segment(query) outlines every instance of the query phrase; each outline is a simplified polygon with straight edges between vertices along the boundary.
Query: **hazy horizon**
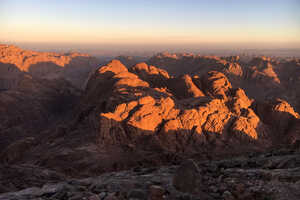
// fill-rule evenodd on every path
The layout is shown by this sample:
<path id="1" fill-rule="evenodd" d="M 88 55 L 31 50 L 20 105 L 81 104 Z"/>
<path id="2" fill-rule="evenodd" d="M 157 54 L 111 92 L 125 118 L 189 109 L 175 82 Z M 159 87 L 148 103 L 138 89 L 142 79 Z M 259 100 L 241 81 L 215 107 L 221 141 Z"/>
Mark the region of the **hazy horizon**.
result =
<path id="1" fill-rule="evenodd" d="M 276 0 L 272 1 L 262 0 L 247 1 L 227 0 L 197 1 L 193 0 L 181 1 L 160 1 L 156 0 L 142 1 L 123 1 L 119 0 L 105 1 L 88 0 L 86 1 L 72 0 L 57 1 L 59 0 L 45 1 L 30 0 L 26 1 L 14 0 L 2 0 L 0 4 L 0 15 L 1 19 L 0 42 L 36 48 L 45 49 L 54 47 L 59 48 L 93 49 L 101 47 L 110 50 L 118 49 L 130 51 L 142 50 L 159 51 L 170 49 L 247 49 L 251 48 L 266 49 L 300 48 L 300 15 L 299 11 L 300 1 L 296 0 Z"/>
<path id="2" fill-rule="evenodd" d="M 164 45 L 121 45 L 113 44 L 115 45 L 103 44 L 87 44 L 65 43 L 18 43 L 20 42 L 12 43 L 9 42 L 4 44 L 14 45 L 27 50 L 30 50 L 46 52 L 58 52 L 62 53 L 69 52 L 73 52 L 86 53 L 93 56 L 105 58 L 110 59 L 122 55 L 126 56 L 149 57 L 163 52 L 176 53 L 190 53 L 204 55 L 226 56 L 235 55 L 240 55 L 265 56 L 288 57 L 293 57 L 300 58 L 300 48 L 297 47 L 293 48 L 276 47 L 268 45 L 264 47 L 256 47 L 254 46 L 246 48 L 245 46 L 241 45 L 239 46 L 227 45 L 200 44 L 196 44 L 192 46 Z"/>

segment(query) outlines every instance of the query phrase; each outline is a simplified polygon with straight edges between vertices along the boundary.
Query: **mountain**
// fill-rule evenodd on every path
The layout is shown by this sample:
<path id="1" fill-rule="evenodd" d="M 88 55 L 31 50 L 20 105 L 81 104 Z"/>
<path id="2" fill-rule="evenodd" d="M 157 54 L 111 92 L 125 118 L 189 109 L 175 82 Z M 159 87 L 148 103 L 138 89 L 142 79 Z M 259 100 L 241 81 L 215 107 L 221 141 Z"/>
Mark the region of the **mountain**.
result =
<path id="1" fill-rule="evenodd" d="M 170 77 L 166 71 L 141 63 L 128 69 L 119 60 L 114 60 L 109 63 L 97 69 L 90 78 L 77 106 L 74 110 L 75 114 L 66 121 L 57 124 L 58 129 L 53 127 L 43 131 L 32 138 L 37 141 L 36 146 L 21 152 L 23 156 L 12 157 L 8 146 L 4 151 L 2 158 L 7 162 L 14 164 L 25 162 L 32 159 L 32 163 L 39 162 L 40 166 L 57 170 L 61 172 L 79 175 L 90 174 L 108 170 L 125 169 L 140 163 L 156 165 L 169 162 L 180 157 L 196 155 L 202 152 L 200 157 L 204 157 L 222 154 L 230 154 L 267 149 L 280 144 L 294 144 L 298 138 L 299 116 L 286 101 L 279 99 L 273 102 L 261 102 L 253 99 L 249 99 L 243 89 L 233 87 L 227 77 L 221 72 L 211 71 L 201 77 Z M 183 87 L 173 87 L 174 83 L 183 85 Z M 65 171 L 71 167 L 74 171 L 69 172 Z M 153 80 L 158 80 L 159 85 Z"/>
<path id="2" fill-rule="evenodd" d="M 147 61 L 148 64 L 157 66 L 168 71 L 172 75 L 177 75 L 186 74 L 200 76 L 210 71 L 215 70 L 225 74 L 234 87 L 240 87 L 245 90 L 249 97 L 261 100 L 276 98 L 280 98 L 285 100 L 292 104 L 299 113 L 299 101 L 298 101 L 300 94 L 298 85 L 300 72 L 300 59 L 289 59 L 285 58 L 281 59 L 277 59 L 263 56 L 258 57 L 232 56 L 227 57 L 209 56 L 205 56 L 190 54 L 178 54 L 162 53 L 154 56 Z"/>
<path id="3" fill-rule="evenodd" d="M 297 79 L 299 60 L 289 60 L 279 61 L 264 57 L 256 57 L 245 62 L 241 58 L 234 56 L 221 58 L 212 56 L 206 57 L 189 54 L 164 54 L 153 57 L 148 61 L 126 66 L 119 60 L 113 60 L 103 65 L 87 67 L 83 66 L 86 80 L 76 78 L 70 75 L 79 73 L 78 68 L 70 66 L 67 74 L 61 66 L 60 71 L 44 70 L 44 65 L 37 66 L 35 72 L 26 69 L 15 59 L 9 62 L 1 61 L 0 69 L 4 72 L 2 81 L 4 90 L 0 91 L 0 192 L 16 191 L 30 187 L 40 187 L 46 183 L 55 183 L 68 179 L 79 179 L 96 176 L 106 172 L 134 169 L 142 171 L 147 168 L 178 164 L 190 158 L 202 162 L 212 160 L 220 168 L 234 168 L 235 164 L 216 160 L 242 156 L 261 155 L 265 156 L 270 152 L 280 153 L 280 149 L 291 153 L 292 161 L 287 160 L 285 164 L 278 164 L 273 168 L 266 160 L 260 162 L 257 156 L 251 165 L 247 160 L 235 166 L 243 169 L 228 174 L 248 176 L 241 172 L 246 167 L 257 166 L 263 168 L 270 165 L 270 170 L 287 165 L 286 171 L 300 163 L 293 158 L 299 150 L 300 132 L 300 116 L 295 105 L 299 105 Z M 11 46 L 6 46 L 6 59 L 20 56 L 19 49 L 12 53 Z M 178 190 L 183 186 L 179 181 L 173 181 Z M 14 79 L 18 84 L 6 82 Z M 51 57 L 52 53 L 40 53 Z M 169 170 L 167 176 L 175 175 Z M 64 55 L 66 60 L 73 57 Z M 64 56 L 60 55 L 56 63 Z M 12 172 L 17 171 L 17 178 Z M 203 184 L 210 184 L 203 179 Z M 41 194 L 45 191 L 36 190 Z M 267 172 L 273 175 L 275 171 Z M 251 174 L 251 170 L 244 173 Z M 191 192 L 189 189 L 183 191 Z"/>
<path id="4" fill-rule="evenodd" d="M 93 70 L 100 63 L 97 59 L 86 54 L 72 53 L 63 53 L 43 52 L 39 52 L 27 50 L 24 50 L 15 46 L 9 45 L 0 45 L 0 68 L 1 72 L 0 77 L 0 90 L 9 89 L 16 87 L 19 83 L 20 77 L 25 73 L 35 77 L 46 79 L 54 79 L 63 78 L 71 82 L 75 87 L 81 88 L 83 84 L 88 76 L 89 72 Z"/>

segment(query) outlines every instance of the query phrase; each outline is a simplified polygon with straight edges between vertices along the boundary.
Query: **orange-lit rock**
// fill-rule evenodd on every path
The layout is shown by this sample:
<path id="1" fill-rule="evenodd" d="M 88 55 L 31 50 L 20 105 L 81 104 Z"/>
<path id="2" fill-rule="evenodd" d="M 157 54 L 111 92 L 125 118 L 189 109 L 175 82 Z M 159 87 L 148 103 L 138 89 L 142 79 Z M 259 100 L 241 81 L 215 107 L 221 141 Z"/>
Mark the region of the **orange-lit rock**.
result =
<path id="1" fill-rule="evenodd" d="M 179 77 L 170 79 L 168 82 L 168 86 L 172 92 L 177 98 L 181 99 L 197 97 L 205 96 L 203 92 L 194 84 L 192 78 L 188 75 L 184 75 Z"/>
<path id="2" fill-rule="evenodd" d="M 173 151 L 191 149 L 187 145 L 192 142 L 193 145 L 208 144 L 213 140 L 228 141 L 230 142 L 232 137 L 239 138 L 239 135 L 245 135 L 240 140 L 242 144 L 245 138 L 256 140 L 260 139 L 258 131 L 267 129 L 253 111 L 249 108 L 252 102 L 241 88 L 233 89 L 230 83 L 225 75 L 219 72 L 213 71 L 202 77 L 194 77 L 195 81 L 200 81 L 201 87 L 212 97 L 203 97 L 204 95 L 198 87 L 193 83 L 193 79 L 190 76 L 186 75 L 181 78 L 184 87 L 177 87 L 178 81 L 171 82 L 169 76 L 163 76 L 158 68 L 152 68 L 153 72 L 146 63 L 140 63 L 130 70 L 136 74 L 128 72 L 127 68 L 118 61 L 113 61 L 99 69 L 89 81 L 89 85 L 94 86 L 98 85 L 100 87 L 87 87 L 87 96 L 90 99 L 101 99 L 101 102 L 106 102 L 103 108 L 103 104 L 93 100 L 87 102 L 94 105 L 98 111 L 100 116 L 99 125 L 95 119 L 95 126 L 99 128 L 99 138 L 104 144 L 107 137 L 109 143 L 133 143 L 146 135 L 158 136 L 162 149 L 166 148 Z M 161 91 L 153 88 L 155 84 L 150 79 L 152 74 L 158 74 L 169 81 L 166 88 L 169 92 Z M 102 90 L 101 88 L 106 85 L 110 85 L 111 90 Z M 186 95 L 178 95 L 179 92 Z M 98 90 L 105 92 L 97 93 Z M 220 135 L 220 138 L 215 136 Z M 119 138 L 120 141 L 115 141 Z"/>
<path id="3" fill-rule="evenodd" d="M 0 71 L 6 70 L 5 72 L 0 74 L 0 88 L 8 89 L 13 88 L 18 85 L 18 76 L 24 72 L 29 74 L 32 76 L 45 79 L 56 79 L 63 78 L 71 82 L 75 86 L 79 88 L 84 89 L 83 84 L 86 80 L 90 71 L 96 68 L 96 67 L 99 62 L 97 59 L 86 54 L 74 53 L 65 53 L 43 52 L 39 52 L 27 50 L 24 50 L 15 46 L 9 45 L 0 45 Z M 11 76 L 10 80 L 5 80 L 10 76 Z"/>
<path id="4" fill-rule="evenodd" d="M 207 94 L 217 98 L 221 98 L 226 99 L 227 97 L 227 92 L 228 92 L 231 87 L 232 89 L 231 83 L 230 83 L 225 75 L 219 72 L 215 71 L 209 71 L 206 76 L 205 75 L 202 81 L 203 83 L 203 87 Z"/>
<path id="5" fill-rule="evenodd" d="M 154 66 L 148 65 L 145 63 L 139 63 L 129 69 L 131 72 L 136 74 L 140 77 L 139 78 L 147 82 L 152 86 L 150 87 L 155 87 L 159 88 L 166 87 L 167 81 L 170 78 L 168 73 L 165 70 L 157 68 Z"/>
<path id="6" fill-rule="evenodd" d="M 171 163 L 176 164 L 180 161 L 189 157 L 203 159 L 254 151 L 262 151 L 278 145 L 291 144 L 295 146 L 300 138 L 299 114 L 296 112 L 298 100 L 298 60 L 280 62 L 266 57 L 253 62 L 237 57 L 202 56 L 190 54 L 169 54 L 165 53 L 156 57 L 157 66 L 150 62 L 137 64 L 133 66 L 126 66 L 116 59 L 98 67 L 90 73 L 82 93 L 63 79 L 44 80 L 14 66 L 19 63 L 1 65 L 9 68 L 0 68 L 0 73 L 10 71 L 10 75 L 0 81 L 8 87 L 15 86 L 14 90 L 0 90 L 0 129 L 1 161 L 11 164 L 34 163 L 43 167 L 55 170 L 72 177 L 95 175 L 109 171 L 127 169 L 138 166 L 154 166 Z M 58 58 L 57 64 L 67 63 L 67 58 Z M 286 74 L 278 68 L 286 66 Z M 288 93 L 283 90 L 288 86 L 292 88 Z M 167 73 L 167 68 L 176 73 Z M 32 143 L 25 138 L 34 138 Z M 274 101 L 279 96 L 283 98 Z"/>

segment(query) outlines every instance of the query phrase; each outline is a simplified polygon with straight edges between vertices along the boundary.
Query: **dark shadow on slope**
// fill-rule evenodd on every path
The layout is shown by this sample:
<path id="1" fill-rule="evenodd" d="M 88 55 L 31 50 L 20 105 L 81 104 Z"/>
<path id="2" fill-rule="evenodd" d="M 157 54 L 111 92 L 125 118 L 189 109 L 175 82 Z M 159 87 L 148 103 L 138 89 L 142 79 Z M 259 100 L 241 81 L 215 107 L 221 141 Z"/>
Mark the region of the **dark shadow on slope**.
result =
<path id="1" fill-rule="evenodd" d="M 39 62 L 35 64 L 32 64 L 28 69 L 28 73 L 32 75 L 33 76 L 39 77 L 43 77 L 47 75 L 53 74 L 53 75 L 62 71 L 63 71 L 63 67 L 56 64 L 52 62 L 48 61 L 49 62 Z"/>
<path id="2" fill-rule="evenodd" d="M 41 131 L 46 129 L 56 121 L 63 120 L 73 112 L 74 106 L 78 103 L 80 92 L 69 83 L 63 80 L 48 80 L 32 79 L 30 78 L 22 82 L 28 86 L 19 88 L 12 90 L 5 91 L 0 93 L 0 121 L 0 133 L 1 137 L 0 148 L 0 152 L 10 144 L 18 140 L 40 134 Z"/>
<path id="3" fill-rule="evenodd" d="M 177 75 L 188 74 L 192 75 L 196 74 L 198 75 L 202 75 L 208 71 L 214 70 L 223 69 L 223 65 L 217 60 L 213 57 L 206 56 L 183 56 L 177 59 L 169 57 L 164 57 L 158 58 L 154 56 L 147 61 L 147 63 L 151 65 L 158 66 L 163 69 L 167 70 L 170 74 L 171 75 Z"/>
<path id="4" fill-rule="evenodd" d="M 19 70 L 17 66 L 13 64 L 5 63 L 0 62 L 0 92 L 2 91 L 11 89 L 17 87 L 19 83 L 19 81 L 24 75 L 24 73 Z"/>
<path id="5" fill-rule="evenodd" d="M 269 126 L 272 132 L 272 134 L 270 138 L 272 141 L 273 145 L 284 145 L 293 143 L 293 139 L 291 138 L 298 138 L 299 133 L 300 132 L 296 130 L 298 129 L 299 120 L 293 115 L 290 112 L 286 111 L 274 110 L 275 106 L 279 104 L 283 100 L 276 100 L 278 99 L 266 102 L 257 101 L 251 105 L 251 106 L 254 111 L 259 117 L 263 123 Z"/>
<path id="6" fill-rule="evenodd" d="M 39 78 L 53 79 L 56 78 L 63 78 L 69 81 L 75 86 L 78 88 L 83 89 L 84 84 L 88 78 L 89 74 L 95 69 L 97 68 L 100 63 L 96 58 L 90 57 L 81 56 L 78 56 L 71 58 L 70 62 L 67 63 L 63 65 L 59 65 L 54 62 L 49 61 L 45 62 L 39 62 L 35 64 L 33 64 L 28 68 L 28 72 L 32 75 Z"/>

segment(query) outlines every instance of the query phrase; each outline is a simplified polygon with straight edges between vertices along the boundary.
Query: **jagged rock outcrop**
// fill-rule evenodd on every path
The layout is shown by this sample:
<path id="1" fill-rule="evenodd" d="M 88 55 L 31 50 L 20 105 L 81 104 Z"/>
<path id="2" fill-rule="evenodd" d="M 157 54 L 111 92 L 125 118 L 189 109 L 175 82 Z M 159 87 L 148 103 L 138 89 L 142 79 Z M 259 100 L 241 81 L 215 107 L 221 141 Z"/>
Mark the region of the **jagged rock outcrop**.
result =
<path id="1" fill-rule="evenodd" d="M 225 75 L 219 72 L 215 71 L 209 71 L 206 76 L 204 76 L 202 81 L 203 83 L 203 87 L 204 87 L 207 94 L 213 97 L 217 98 L 221 98 L 225 99 L 230 88 L 232 88 L 231 83 L 230 83 Z"/>
<path id="2" fill-rule="evenodd" d="M 197 87 L 192 78 L 188 75 L 183 75 L 178 77 L 169 79 L 168 83 L 168 87 L 175 96 L 175 97 L 179 99 L 194 98 L 205 96 L 203 92 L 201 91 L 199 87 Z"/>
<path id="3" fill-rule="evenodd" d="M 101 67 L 90 80 L 88 85 L 84 102 L 94 108 L 96 113 L 93 113 L 96 130 L 99 135 L 99 140 L 104 144 L 116 144 L 129 143 L 134 146 L 138 146 L 137 142 L 142 138 L 150 135 L 153 144 L 156 143 L 157 148 L 167 150 L 173 152 L 180 152 L 193 149 L 197 149 L 199 145 L 213 144 L 222 146 L 226 140 L 231 141 L 236 137 L 235 144 L 239 137 L 234 136 L 241 134 L 250 140 L 256 140 L 268 133 L 268 129 L 259 119 L 250 107 L 252 102 L 246 95 L 242 89 L 233 89 L 230 83 L 224 74 L 214 71 L 209 72 L 205 76 L 198 78 L 202 85 L 201 86 L 210 97 L 205 97 L 199 88 L 193 83 L 193 79 L 187 75 L 183 76 L 176 81 L 172 82 L 173 78 L 169 78 L 168 74 L 144 63 L 139 64 L 128 70 L 118 61 L 114 60 L 105 66 Z M 156 85 L 152 81 L 151 76 L 154 74 L 167 81 L 167 88 L 168 92 L 159 91 L 155 89 Z M 184 103 L 184 99 L 194 99 L 193 105 Z M 259 134 L 257 130 L 264 130 Z M 109 89 L 103 89 L 110 85 Z M 97 103 L 92 99 L 98 99 Z M 178 84 L 183 84 L 179 88 Z M 183 83 L 178 82 L 181 79 Z"/>
<path id="4" fill-rule="evenodd" d="M 263 84 L 268 84 L 271 88 L 271 86 L 280 84 L 280 81 L 277 75 L 274 71 L 273 67 L 271 63 L 271 59 L 266 57 L 257 57 L 250 61 L 249 65 L 251 66 L 250 71 L 251 69 L 251 78 L 257 81 L 260 81 L 265 83 Z"/>
<path id="5" fill-rule="evenodd" d="M 223 73 L 229 80 L 233 87 L 239 87 L 246 91 L 247 95 L 258 100 L 264 101 L 267 98 L 280 98 L 287 99 L 299 113 L 299 104 L 297 100 L 300 96 L 299 83 L 299 59 L 275 59 L 263 56 L 255 57 L 248 56 L 247 59 L 242 58 L 241 60 L 239 56 L 220 57 L 216 56 L 205 56 L 190 54 L 174 54 L 164 53 L 156 55 L 149 59 L 148 63 L 152 65 L 159 66 L 167 71 L 172 75 L 177 75 L 188 74 L 193 77 L 194 76 L 201 77 L 210 71 L 217 71 Z"/>
<path id="6" fill-rule="evenodd" d="M 229 76 L 234 79 L 234 78 L 236 79 L 240 78 L 244 76 L 244 72 L 240 64 L 236 62 L 229 62 L 225 64 L 224 72 Z"/>
<path id="7" fill-rule="evenodd" d="M 149 67 L 146 63 L 142 62 L 144 63 L 139 63 L 134 66 L 131 68 L 130 69 L 131 72 L 137 74 L 139 77 L 141 79 L 148 82 L 153 88 L 159 88 L 166 87 L 167 83 L 166 84 L 167 81 L 170 77 L 167 71 L 157 68 L 154 66 L 149 65 Z"/>
<path id="8" fill-rule="evenodd" d="M 294 110 L 289 103 L 281 99 L 277 99 L 262 103 L 258 102 L 253 106 L 261 120 L 266 124 L 270 125 L 270 126 L 273 130 L 274 137 L 275 136 L 277 136 L 277 143 L 281 143 L 288 142 L 289 138 L 288 139 L 287 135 L 290 131 L 294 132 L 295 131 L 295 136 L 299 134 L 299 132 L 295 130 L 297 129 L 298 128 L 294 128 L 295 124 L 299 121 L 299 114 L 296 112 Z"/>

